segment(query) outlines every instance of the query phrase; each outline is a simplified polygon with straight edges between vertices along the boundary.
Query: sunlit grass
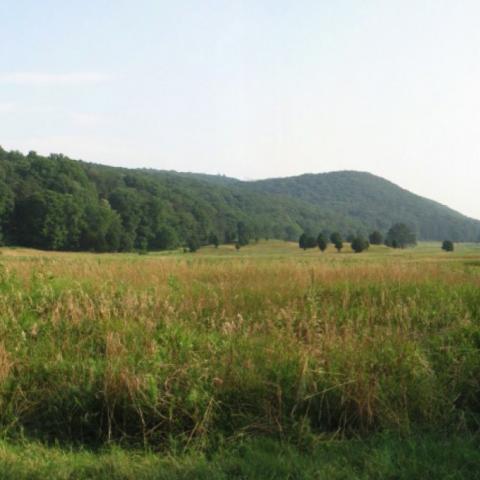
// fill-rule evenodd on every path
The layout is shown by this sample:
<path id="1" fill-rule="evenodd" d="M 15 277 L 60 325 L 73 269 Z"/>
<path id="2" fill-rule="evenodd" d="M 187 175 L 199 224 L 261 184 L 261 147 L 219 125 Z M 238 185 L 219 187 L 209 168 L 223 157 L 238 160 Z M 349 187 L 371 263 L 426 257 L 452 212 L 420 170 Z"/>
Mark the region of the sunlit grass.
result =
<path id="1" fill-rule="evenodd" d="M 366 438 L 383 430 L 406 436 L 418 431 L 474 433 L 480 422 L 480 249 L 475 245 L 459 245 L 453 254 L 443 253 L 438 244 L 422 244 L 415 249 L 395 251 L 373 246 L 367 253 L 302 251 L 293 243 L 268 241 L 242 248 L 238 253 L 232 246 L 207 247 L 196 253 L 104 254 L 49 253 L 23 249 L 2 249 L 0 280 L 0 428 L 5 439 L 26 438 L 92 448 L 111 443 L 166 452 L 180 448 L 206 452 L 246 437 L 270 437 L 300 447 L 325 436 Z"/>

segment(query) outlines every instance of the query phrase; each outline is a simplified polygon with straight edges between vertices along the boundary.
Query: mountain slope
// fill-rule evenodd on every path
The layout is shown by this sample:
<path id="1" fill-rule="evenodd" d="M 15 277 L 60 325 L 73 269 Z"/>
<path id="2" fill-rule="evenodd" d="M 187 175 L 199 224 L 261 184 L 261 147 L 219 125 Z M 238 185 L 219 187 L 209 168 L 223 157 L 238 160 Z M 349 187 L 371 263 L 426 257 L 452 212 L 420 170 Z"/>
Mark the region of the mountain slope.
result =
<path id="1" fill-rule="evenodd" d="M 450 238 L 457 240 L 478 238 L 479 222 L 438 203 L 414 194 L 384 179 L 365 172 L 344 171 L 321 174 L 309 174 L 281 179 L 274 179 L 252 182 L 252 190 L 278 194 L 301 200 L 311 204 L 327 206 L 339 214 L 359 220 L 365 225 L 384 231 L 390 227 L 392 223 L 401 222 L 409 224 L 417 233 L 420 239 L 439 240 L 443 238 Z"/>
<path id="2" fill-rule="evenodd" d="M 213 235 L 226 242 L 234 241 L 241 231 L 251 238 L 266 237 L 296 240 L 302 231 L 310 231 L 315 234 L 321 230 L 367 234 L 374 229 L 387 230 L 392 223 L 400 221 L 410 224 L 422 239 L 465 241 L 476 240 L 480 234 L 480 222 L 470 219 L 439 204 L 412 194 L 381 178 L 358 172 L 342 172 L 249 182 L 219 176 L 140 169 L 117 168 L 71 160 L 61 155 L 40 156 L 33 152 L 23 155 L 17 152 L 6 152 L 0 148 L 0 224 L 4 243 L 48 249 L 107 251 L 128 251 L 134 249 L 166 249 L 183 244 L 192 237 L 203 243 Z"/>

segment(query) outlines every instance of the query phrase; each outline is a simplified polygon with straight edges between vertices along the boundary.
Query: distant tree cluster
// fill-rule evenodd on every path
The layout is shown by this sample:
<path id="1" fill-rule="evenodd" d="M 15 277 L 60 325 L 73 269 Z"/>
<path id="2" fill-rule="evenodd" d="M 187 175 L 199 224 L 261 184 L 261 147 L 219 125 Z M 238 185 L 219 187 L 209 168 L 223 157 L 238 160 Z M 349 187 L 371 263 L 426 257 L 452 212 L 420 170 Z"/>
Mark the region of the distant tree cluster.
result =
<path id="1" fill-rule="evenodd" d="M 404 248 L 416 245 L 416 235 L 408 226 L 402 223 L 397 223 L 392 226 L 385 237 L 385 245 L 394 248 Z M 369 249 L 370 245 L 380 245 L 384 242 L 384 238 L 382 233 L 376 230 L 372 232 L 368 236 L 368 240 L 361 234 L 356 235 L 351 233 L 347 235 L 347 240 L 350 244 L 352 249 L 355 253 L 360 253 Z M 325 251 L 328 245 L 326 237 L 322 231 L 316 238 L 306 233 L 302 234 L 299 239 L 299 246 L 304 250 L 318 246 L 321 251 Z M 334 232 L 329 235 L 329 240 L 333 245 L 335 249 L 340 253 L 343 248 L 344 244 L 342 236 L 339 232 Z M 445 249 L 453 248 L 453 244 L 444 242 L 443 247 Z"/>
<path id="2" fill-rule="evenodd" d="M 316 238 L 314 236 L 304 233 L 300 236 L 299 241 L 299 247 L 305 250 L 309 248 L 313 248 L 318 247 L 323 253 L 327 248 L 329 243 L 325 235 L 322 231 Z M 341 236 L 339 232 L 335 232 L 330 235 L 329 239 L 339 253 L 343 247 L 343 241 Z"/>

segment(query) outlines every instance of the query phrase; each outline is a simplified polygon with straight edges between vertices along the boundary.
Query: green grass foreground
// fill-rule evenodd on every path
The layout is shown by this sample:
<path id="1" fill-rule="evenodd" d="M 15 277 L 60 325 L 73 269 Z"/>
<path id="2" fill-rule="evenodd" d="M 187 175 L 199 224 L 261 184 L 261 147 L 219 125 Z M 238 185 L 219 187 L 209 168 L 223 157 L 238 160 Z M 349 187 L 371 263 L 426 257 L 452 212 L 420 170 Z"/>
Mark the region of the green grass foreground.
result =
<path id="1" fill-rule="evenodd" d="M 293 244 L 271 241 L 242 248 L 238 253 L 232 246 L 202 249 L 193 255 L 174 252 L 147 255 L 50 253 L 21 249 L 2 249 L 0 260 L 0 471 L 1 478 L 327 478 L 478 478 L 480 460 L 477 452 L 480 421 L 480 248 L 476 245 L 458 245 L 455 252 L 447 255 L 437 244 L 422 244 L 415 249 L 399 251 L 373 246 L 367 253 L 303 251 Z"/>
<path id="2" fill-rule="evenodd" d="M 273 440 L 259 439 L 240 442 L 230 447 L 225 447 L 210 455 L 200 452 L 181 453 L 165 455 L 114 448 L 95 453 L 46 447 L 35 443 L 6 444 L 0 442 L 0 479 L 5 480 L 81 480 L 85 479 L 112 480 L 178 480 L 182 479 L 209 480 L 251 479 L 268 480 L 284 479 L 297 480 L 356 480 L 379 479 L 411 480 L 428 478 L 437 479 L 480 479 L 480 440 L 472 436 L 456 436 L 445 438 L 429 435 L 402 438 L 385 435 L 378 435 L 366 440 L 353 440 L 333 441 L 321 443 L 302 452 L 297 447 Z"/>

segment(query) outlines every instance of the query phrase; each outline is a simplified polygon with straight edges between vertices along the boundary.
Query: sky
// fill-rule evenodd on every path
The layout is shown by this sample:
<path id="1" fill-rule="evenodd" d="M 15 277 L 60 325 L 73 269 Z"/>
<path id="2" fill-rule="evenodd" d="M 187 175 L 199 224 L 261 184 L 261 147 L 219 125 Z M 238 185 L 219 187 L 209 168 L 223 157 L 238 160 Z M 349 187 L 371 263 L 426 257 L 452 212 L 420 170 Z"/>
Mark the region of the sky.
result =
<path id="1" fill-rule="evenodd" d="M 235 0 L 129 0 L 0 0 L 0 144 L 3 148 L 43 154 L 62 153 L 76 159 L 114 165 L 222 174 L 242 179 L 253 179 L 342 170 L 368 171 L 480 220 L 480 2 L 472 0 Z"/>

